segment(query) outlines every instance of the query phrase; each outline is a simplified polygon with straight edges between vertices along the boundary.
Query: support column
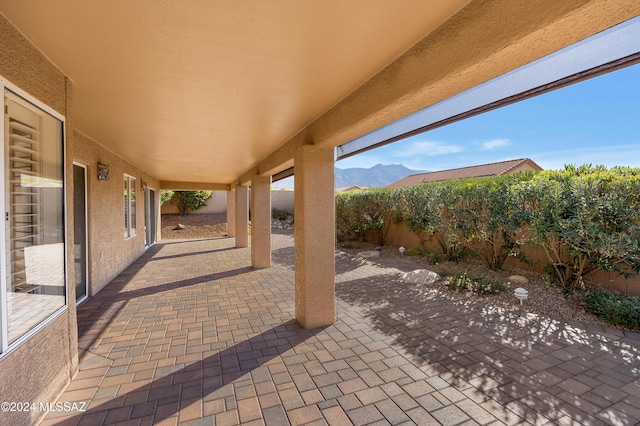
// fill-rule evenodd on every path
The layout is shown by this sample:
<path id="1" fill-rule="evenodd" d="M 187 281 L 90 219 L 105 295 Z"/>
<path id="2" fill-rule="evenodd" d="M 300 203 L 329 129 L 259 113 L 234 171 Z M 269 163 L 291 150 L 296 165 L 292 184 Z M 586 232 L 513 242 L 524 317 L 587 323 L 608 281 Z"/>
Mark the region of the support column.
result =
<path id="1" fill-rule="evenodd" d="M 228 190 L 227 193 L 227 199 L 226 204 L 227 212 L 226 210 L 227 220 L 227 237 L 235 237 L 236 233 L 236 190 Z"/>
<path id="2" fill-rule="evenodd" d="M 313 328 L 332 324 L 335 320 L 335 211 L 334 184 L 334 148 L 319 148 L 309 145 L 304 145 L 296 149 L 294 159 L 295 176 L 294 185 L 294 208 L 295 224 L 294 228 L 295 246 L 295 304 L 296 320 L 305 328 Z"/>
<path id="3" fill-rule="evenodd" d="M 235 226 L 236 230 L 235 234 L 236 242 L 236 247 L 240 248 L 243 247 L 248 247 L 248 222 L 249 218 L 248 213 L 248 187 L 244 186 L 238 186 L 236 189 L 236 206 L 235 211 L 236 215 Z"/>
<path id="4" fill-rule="evenodd" d="M 270 191 L 271 177 L 255 175 L 251 180 L 251 200 L 250 204 L 251 208 L 251 252 L 252 266 L 255 268 L 266 268 L 271 266 L 271 206 Z"/>

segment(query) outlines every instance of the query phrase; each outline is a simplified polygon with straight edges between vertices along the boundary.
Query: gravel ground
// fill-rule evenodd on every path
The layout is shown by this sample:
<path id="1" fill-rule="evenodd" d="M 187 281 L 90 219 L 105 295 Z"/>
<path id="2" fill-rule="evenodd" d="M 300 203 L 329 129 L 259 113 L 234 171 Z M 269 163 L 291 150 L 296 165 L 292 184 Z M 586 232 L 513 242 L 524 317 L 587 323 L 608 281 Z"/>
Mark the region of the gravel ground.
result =
<path id="1" fill-rule="evenodd" d="M 520 303 L 513 293 L 516 287 L 524 287 L 528 292 L 528 298 L 523 304 L 521 308 L 523 312 L 567 320 L 574 320 L 611 327 L 586 311 L 581 301 L 583 295 L 579 290 L 569 297 L 565 297 L 560 288 L 551 283 L 547 275 L 518 269 L 509 269 L 502 271 L 492 271 L 480 260 L 470 260 L 457 263 L 448 261 L 432 263 L 426 256 L 400 256 L 397 247 L 386 246 L 382 249 L 379 261 L 389 265 L 394 261 L 398 263 L 398 269 L 406 271 L 413 269 L 427 269 L 435 272 L 445 278 L 464 272 L 472 279 L 480 279 L 484 282 L 506 283 L 509 276 L 514 275 L 520 275 L 526 277 L 530 282 L 525 285 L 511 284 L 508 290 L 494 295 L 482 296 L 471 294 L 458 294 L 448 290 L 442 283 L 433 284 L 438 290 L 446 291 L 461 298 L 474 298 L 485 299 L 488 304 L 514 309 L 519 307 Z M 348 243 L 345 248 L 339 245 L 339 249 L 355 256 L 359 251 L 374 250 L 376 245 L 365 243 Z M 376 258 L 370 258 L 369 261 L 376 262 Z"/>
<path id="2" fill-rule="evenodd" d="M 398 269 L 406 270 L 419 269 L 429 269 L 444 277 L 450 277 L 459 272 L 466 272 L 470 278 L 493 282 L 507 282 L 507 278 L 512 275 L 522 275 L 528 279 L 529 283 L 521 286 L 529 291 L 529 296 L 522 306 L 524 312 L 567 320 L 575 320 L 607 326 L 595 316 L 585 311 L 579 291 L 567 298 L 558 287 L 551 283 L 547 275 L 516 269 L 501 271 L 491 271 L 479 260 L 459 262 L 430 262 L 426 256 L 400 256 L 397 247 L 386 246 L 382 249 L 379 261 L 398 265 Z M 182 217 L 178 215 L 162 214 L 162 239 L 193 239 L 221 237 L 226 236 L 226 214 L 192 214 Z M 497 295 L 479 296 L 468 294 L 455 294 L 461 298 L 484 298 L 488 304 L 509 308 L 517 308 L 520 302 L 512 295 L 517 285 L 512 284 L 508 290 Z M 360 251 L 373 250 L 375 245 L 367 243 L 348 243 L 344 247 L 339 245 L 338 249 L 355 256 Z M 283 233 L 292 234 L 293 230 L 272 229 L 272 233 Z M 440 291 L 449 291 L 441 284 L 434 284 Z M 178 223 L 185 225 L 185 229 L 174 229 Z M 368 260 L 375 262 L 376 258 Z"/>

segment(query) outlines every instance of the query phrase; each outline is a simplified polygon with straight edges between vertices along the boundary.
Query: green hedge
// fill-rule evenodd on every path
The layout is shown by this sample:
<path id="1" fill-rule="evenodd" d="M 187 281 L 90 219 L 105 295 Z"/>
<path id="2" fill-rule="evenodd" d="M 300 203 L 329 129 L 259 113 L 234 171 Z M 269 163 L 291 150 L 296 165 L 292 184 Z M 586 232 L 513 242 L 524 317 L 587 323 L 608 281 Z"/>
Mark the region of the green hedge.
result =
<path id="1" fill-rule="evenodd" d="M 423 246 L 430 241 L 436 242 L 446 258 L 456 260 L 465 252 L 475 252 L 493 269 L 501 269 L 508 257 L 513 256 L 524 259 L 521 248 L 524 243 L 536 244 L 545 251 L 548 261 L 547 269 L 554 278 L 568 289 L 584 285 L 584 278 L 598 270 L 614 271 L 629 277 L 640 272 L 640 169 L 619 167 L 611 168 L 588 166 L 568 166 L 559 171 L 528 172 L 505 176 L 452 180 L 428 183 L 393 190 L 383 189 L 353 191 L 336 194 L 336 226 L 339 239 L 362 239 L 375 235 L 376 242 L 383 244 L 391 221 L 404 221 L 408 228 L 419 236 Z"/>
<path id="2" fill-rule="evenodd" d="M 604 291 L 598 290 L 585 298 L 584 301 L 588 310 L 596 315 L 603 320 L 611 324 L 626 327 L 633 330 L 640 330 L 640 298 L 636 297 L 622 296 L 613 295 Z"/>
<path id="3" fill-rule="evenodd" d="M 377 244 L 383 244 L 392 219 L 395 207 L 394 192 L 387 189 L 369 189 L 365 190 L 348 191 L 336 194 L 336 230 L 338 240 L 366 240 L 369 235 L 373 234 Z"/>

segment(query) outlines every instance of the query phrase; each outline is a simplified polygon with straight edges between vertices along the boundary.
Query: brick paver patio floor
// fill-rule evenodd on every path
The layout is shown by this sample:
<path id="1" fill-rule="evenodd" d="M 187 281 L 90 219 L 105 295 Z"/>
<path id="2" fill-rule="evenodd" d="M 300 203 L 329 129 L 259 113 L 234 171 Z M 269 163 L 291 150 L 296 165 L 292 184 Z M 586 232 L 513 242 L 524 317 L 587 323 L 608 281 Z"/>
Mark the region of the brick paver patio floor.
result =
<path id="1" fill-rule="evenodd" d="M 337 323 L 327 328 L 302 330 L 294 320 L 293 237 L 285 235 L 273 235 L 273 268 L 258 270 L 250 269 L 250 249 L 235 249 L 233 239 L 159 242 L 99 293 L 78 308 L 80 371 L 58 401 L 90 401 L 84 413 L 49 413 L 42 424 L 213 425 L 271 425 L 424 424 L 463 425 L 488 424 L 599 424 L 632 425 L 640 422 L 640 339 L 635 334 L 549 319 L 491 307 L 482 302 L 455 298 L 399 279 L 398 270 L 407 270 L 413 266 L 400 260 L 385 264 L 360 260 L 338 252 L 336 262 Z"/>

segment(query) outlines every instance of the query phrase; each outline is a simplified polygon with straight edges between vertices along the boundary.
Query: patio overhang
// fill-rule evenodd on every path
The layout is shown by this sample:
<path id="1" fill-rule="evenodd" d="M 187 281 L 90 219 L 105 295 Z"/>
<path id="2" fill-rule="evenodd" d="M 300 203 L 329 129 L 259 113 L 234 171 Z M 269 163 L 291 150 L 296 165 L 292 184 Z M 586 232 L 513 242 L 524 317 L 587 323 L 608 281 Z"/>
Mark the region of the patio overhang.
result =
<path id="1" fill-rule="evenodd" d="M 105 2 L 90 5 L 80 1 L 45 2 L 0 0 L 0 11 L 74 82 L 74 127 L 162 181 L 246 185 L 254 175 L 272 175 L 291 167 L 297 147 L 307 144 L 333 148 L 503 74 L 640 14 L 640 4 L 632 0 L 586 0 L 519 2 L 504 0 L 478 1 L 417 1 L 401 7 L 389 2 L 272 3 L 184 2 Z"/>

